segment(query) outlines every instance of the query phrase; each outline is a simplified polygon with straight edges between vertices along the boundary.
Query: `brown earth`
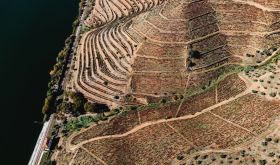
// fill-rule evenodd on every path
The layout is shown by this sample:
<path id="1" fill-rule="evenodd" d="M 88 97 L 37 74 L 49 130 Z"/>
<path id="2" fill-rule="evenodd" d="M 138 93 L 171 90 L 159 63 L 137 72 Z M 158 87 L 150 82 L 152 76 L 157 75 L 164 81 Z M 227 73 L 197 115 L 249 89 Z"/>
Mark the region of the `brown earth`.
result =
<path id="1" fill-rule="evenodd" d="M 193 159 L 192 155 L 210 150 L 225 151 L 239 147 L 250 142 L 254 147 L 256 139 L 263 137 L 263 133 L 275 130 L 271 125 L 280 112 L 279 95 L 273 99 L 251 92 L 259 85 L 252 79 L 259 70 L 246 73 L 232 72 L 237 66 L 256 65 L 261 65 L 277 55 L 280 45 L 280 2 L 276 0 L 135 0 L 96 0 L 93 10 L 84 23 L 91 30 L 83 34 L 77 53 L 73 72 L 74 78 L 68 84 L 73 90 L 83 93 L 90 101 L 107 104 L 113 108 L 133 104 L 134 102 L 125 98 L 130 95 L 143 103 L 159 102 L 163 99 L 169 100 L 166 104 L 161 104 L 156 107 L 130 111 L 119 115 L 108 121 L 93 125 L 89 128 L 76 132 L 66 139 L 62 152 L 58 157 L 58 165 L 65 160 L 71 164 L 91 164 L 89 160 L 101 164 L 169 164 L 178 161 L 183 154 L 187 162 Z M 197 52 L 200 57 L 192 60 L 196 65 L 189 68 L 189 52 Z M 250 157 L 250 160 L 262 161 L 260 157 Z M 280 84 L 276 78 L 272 85 Z M 280 93 L 279 89 L 273 86 L 274 90 Z"/>

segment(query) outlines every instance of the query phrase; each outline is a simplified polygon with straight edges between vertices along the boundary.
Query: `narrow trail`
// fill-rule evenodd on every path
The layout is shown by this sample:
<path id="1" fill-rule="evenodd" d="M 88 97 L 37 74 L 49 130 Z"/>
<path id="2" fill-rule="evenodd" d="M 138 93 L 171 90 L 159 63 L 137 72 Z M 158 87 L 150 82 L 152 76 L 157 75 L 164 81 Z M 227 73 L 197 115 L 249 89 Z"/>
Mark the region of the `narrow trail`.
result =
<path id="1" fill-rule="evenodd" d="M 89 154 L 96 159 L 101 163 L 104 165 L 109 165 L 107 163 L 97 156 L 85 148 L 83 147 L 79 147 L 88 153 Z"/>
<path id="2" fill-rule="evenodd" d="M 132 27 L 130 27 L 134 32 L 140 35 L 145 37 L 151 41 L 158 44 L 163 44 L 178 45 L 186 45 L 196 42 L 200 41 L 213 36 L 217 34 L 220 34 L 220 31 L 215 32 L 210 34 L 204 35 L 206 36 L 201 37 L 191 40 L 184 42 L 166 42 L 154 39 L 151 38 L 144 33 Z"/>
<path id="3" fill-rule="evenodd" d="M 259 67 L 263 65 L 268 61 L 275 57 L 280 51 L 280 48 L 279 48 L 274 52 L 273 53 L 270 57 L 265 59 L 265 60 L 255 66 Z"/>
<path id="4" fill-rule="evenodd" d="M 212 112 L 208 112 L 210 113 L 216 117 L 222 120 L 235 126 L 240 128 L 245 131 L 255 136 L 259 136 L 257 134 L 246 128 L 241 126 L 242 125 L 237 124 L 233 122 L 218 115 Z"/>
<path id="5" fill-rule="evenodd" d="M 137 113 L 139 124 L 143 123 L 141 121 L 140 111 L 137 111 Z"/>
<path id="6" fill-rule="evenodd" d="M 155 121 L 143 123 L 135 127 L 129 131 L 125 133 L 105 136 L 96 137 L 82 142 L 76 145 L 71 144 L 72 139 L 73 137 L 68 139 L 66 147 L 68 149 L 71 151 L 73 151 L 87 143 L 100 140 L 112 138 L 120 138 L 125 137 L 140 130 L 140 129 L 157 124 L 174 121 L 177 121 L 189 119 L 196 117 L 200 115 L 208 112 L 216 108 L 226 104 L 237 99 L 250 93 L 250 90 L 246 90 L 238 95 L 227 100 L 214 105 L 203 110 L 193 115 L 188 115 L 175 118 L 167 119 L 163 119 Z"/>
<path id="7" fill-rule="evenodd" d="M 175 132 L 182 138 L 191 146 L 196 149 L 199 148 L 190 141 L 176 129 L 172 126 L 166 122 L 166 125 L 169 127 Z"/>
<path id="8" fill-rule="evenodd" d="M 196 155 L 200 155 L 214 153 L 233 153 L 240 152 L 242 150 L 246 149 L 247 146 L 260 141 L 264 139 L 266 136 L 270 135 L 275 134 L 275 133 L 280 131 L 279 127 L 280 125 L 280 120 L 278 119 L 276 119 L 271 125 L 269 129 L 265 132 L 250 140 L 246 142 L 241 144 L 241 145 L 236 146 L 225 149 L 210 149 L 202 150 L 197 152 L 191 153 L 193 154 L 188 155 L 188 160 L 196 156 Z M 277 127 L 276 129 L 274 128 Z"/>
<path id="9" fill-rule="evenodd" d="M 146 22 L 150 25 L 156 29 L 161 33 L 172 34 L 186 34 L 188 31 L 187 30 L 183 31 L 169 31 L 163 30 L 152 23 L 147 20 L 144 21 Z"/>
<path id="10" fill-rule="evenodd" d="M 189 82 L 191 75 L 191 74 L 190 72 L 187 79 L 186 86 L 184 92 L 185 94 L 188 88 Z M 179 106 L 178 107 L 177 112 L 176 112 L 175 116 L 176 118 L 178 114 L 184 101 L 186 100 L 184 99 L 183 98 Z"/>
<path id="11" fill-rule="evenodd" d="M 74 154 L 69 163 L 69 165 L 73 165 L 75 160 L 75 158 L 78 152 L 78 150 L 76 150 Z"/>
<path id="12" fill-rule="evenodd" d="M 80 148 L 84 150 L 103 164 L 107 164 L 105 162 L 82 146 L 88 143 L 100 140 L 114 138 L 122 138 L 127 136 L 147 127 L 158 124 L 165 123 L 173 130 L 177 133 L 188 142 L 192 147 L 197 148 L 192 142 L 187 139 L 173 127 L 167 122 L 185 120 L 194 118 L 205 113 L 209 112 L 216 117 L 230 124 L 254 135 L 254 137 L 258 135 L 248 129 L 243 127 L 224 118 L 210 111 L 216 108 L 226 104 L 250 93 L 251 93 L 251 89 L 246 80 L 245 82 L 247 85 L 247 90 L 227 100 L 218 103 L 218 91 L 217 86 L 215 90 L 216 94 L 216 104 L 205 109 L 193 115 L 188 115 L 177 117 L 180 111 L 182 105 L 185 100 L 183 99 L 180 103 L 176 112 L 175 118 L 167 119 L 163 119 L 155 121 L 148 122 L 142 123 L 141 118 L 139 111 L 138 112 L 139 125 L 138 125 L 129 131 L 121 134 L 95 137 L 84 141 L 75 145 L 71 144 L 73 138 L 78 135 L 90 129 L 96 125 L 90 127 L 72 135 L 69 138 L 66 145 L 66 149 L 72 151 L 76 151 L 71 161 L 72 163 L 77 153 L 77 149 Z M 130 29 L 141 36 L 145 37 L 152 42 L 165 45 L 169 44 L 176 45 L 185 45 L 201 41 L 208 38 L 221 33 L 232 34 L 236 35 L 236 33 L 247 33 L 251 35 L 262 36 L 269 35 L 279 31 L 269 32 L 262 32 L 240 31 L 219 31 L 191 40 L 184 42 L 166 42 L 159 40 L 155 40 L 148 36 L 145 32 L 134 29 L 131 25 Z M 231 1 L 242 4 L 246 4 L 255 7 L 264 11 L 274 12 L 276 11 L 279 13 L 280 9 L 272 9 L 274 8 L 264 6 L 258 3 L 252 1 L 236 0 Z M 87 32 L 89 33 L 85 33 L 80 46 L 81 48 L 77 49 L 80 55 L 86 45 L 85 36 L 87 36 L 92 32 Z M 220 68 L 227 65 L 229 65 L 232 63 L 225 63 L 225 64 L 209 69 L 198 72 L 192 72 L 193 75 L 206 72 Z M 146 22 L 161 32 L 168 33 L 177 33 L 179 32 L 173 31 L 164 31 L 145 19 Z M 160 17 L 161 17 L 167 20 L 186 20 L 184 19 L 169 19 L 162 14 L 163 7 L 159 13 Z M 230 152 L 233 150 L 208 150 L 204 152 L 222 152 Z M 271 57 L 266 59 L 258 65 L 262 65 L 270 59 L 274 57 L 275 53 Z M 187 80 L 185 91 L 187 90 L 191 74 L 189 74 Z M 165 58 L 151 57 L 138 55 L 141 57 L 156 59 L 163 59 Z M 137 73 L 148 73 L 148 72 L 142 71 L 140 72 L 134 72 Z M 148 71 L 151 73 L 165 73 L 163 72 L 154 72 Z M 180 59 L 178 58 L 167 58 L 170 59 Z M 168 2 L 166 0 L 164 7 Z M 276 51 L 276 52 L 280 51 L 280 48 Z M 180 33 L 186 33 L 181 31 Z"/>
<path id="13" fill-rule="evenodd" d="M 218 84 L 215 88 L 215 99 L 217 105 L 218 102 Z"/>
<path id="14" fill-rule="evenodd" d="M 237 0 L 231 0 L 234 2 L 245 4 L 252 6 L 265 11 L 271 11 L 275 12 L 276 10 L 276 12 L 280 11 L 280 9 L 277 9 L 269 7 L 264 6 L 256 2 L 251 1 Z"/>

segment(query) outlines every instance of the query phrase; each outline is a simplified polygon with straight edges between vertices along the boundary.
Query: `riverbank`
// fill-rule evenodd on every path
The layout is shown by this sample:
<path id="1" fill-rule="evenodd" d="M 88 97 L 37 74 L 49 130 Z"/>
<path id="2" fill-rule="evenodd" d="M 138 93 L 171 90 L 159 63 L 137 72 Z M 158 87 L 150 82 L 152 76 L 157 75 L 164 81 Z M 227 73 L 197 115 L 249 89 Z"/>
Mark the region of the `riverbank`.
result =
<path id="1" fill-rule="evenodd" d="M 81 0 L 79 7 L 78 17 L 76 19 L 72 24 L 73 30 L 72 29 L 72 34 L 65 40 L 65 44 L 63 49 L 59 52 L 57 57 L 56 59 L 56 63 L 53 67 L 53 68 L 50 72 L 50 80 L 48 84 L 48 88 L 47 93 L 45 100 L 45 102 L 42 109 L 43 114 L 45 114 L 44 121 L 46 121 L 51 114 L 56 112 L 56 108 L 59 96 L 62 95 L 65 89 L 64 84 L 65 76 L 66 78 L 69 74 L 69 68 L 70 70 L 69 63 L 73 62 L 73 57 L 76 51 L 79 42 L 81 29 L 81 24 L 84 18 L 84 12 L 85 4 L 88 2 L 85 0 Z"/>
<path id="2" fill-rule="evenodd" d="M 48 87 L 47 96 L 45 100 L 45 103 L 42 110 L 45 115 L 44 120 L 44 125 L 39 136 L 32 155 L 29 162 L 29 165 L 47 164 L 51 161 L 50 158 L 52 155 L 50 151 L 55 144 L 51 144 L 52 139 L 58 139 L 59 127 L 53 127 L 50 123 L 53 125 L 60 125 L 56 121 L 55 115 L 51 115 L 56 112 L 55 111 L 57 104 L 57 97 L 63 93 L 64 89 L 64 80 L 67 75 L 70 68 L 68 67 L 71 62 L 74 55 L 79 42 L 81 29 L 81 24 L 84 18 L 85 18 L 84 13 L 84 8 L 86 1 L 82 0 L 79 6 L 79 11 L 78 18 L 73 22 L 72 26 L 73 28 L 72 33 L 65 41 L 65 45 L 62 51 L 61 50 L 56 59 L 56 63 L 50 73 L 51 78 L 49 84 L 48 82 Z M 47 146 L 43 143 L 49 142 Z M 49 116 L 53 116 L 50 119 Z M 50 137 L 47 135 L 51 135 Z"/>
<path id="3" fill-rule="evenodd" d="M 27 1 L 17 0 L 12 1 L 0 1 L 0 13 L 3 18 L 4 25 L 0 27 L 1 37 L 0 45 L 1 51 L 0 71 L 2 78 L 0 84 L 3 88 L 0 95 L 2 114 L 5 117 L 0 120 L 2 126 L 0 142 L 1 152 L 1 160 L 2 164 L 9 164 L 16 165 L 27 164 L 29 160 L 42 127 L 42 124 L 38 124 L 42 117 L 42 113 L 40 112 L 47 88 L 46 83 L 49 79 L 50 66 L 54 64 L 55 55 L 61 48 L 65 39 L 72 31 L 71 23 L 73 22 L 73 18 L 77 15 L 78 1 L 61 0 L 61 1 L 50 0 L 46 1 L 42 0 L 31 0 Z"/>

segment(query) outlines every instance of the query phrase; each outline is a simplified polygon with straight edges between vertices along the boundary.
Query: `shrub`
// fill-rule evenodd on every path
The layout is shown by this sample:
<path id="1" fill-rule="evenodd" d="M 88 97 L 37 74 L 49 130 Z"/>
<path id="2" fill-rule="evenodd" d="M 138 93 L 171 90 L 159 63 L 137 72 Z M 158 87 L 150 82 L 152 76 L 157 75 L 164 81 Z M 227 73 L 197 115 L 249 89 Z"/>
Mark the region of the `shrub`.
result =
<path id="1" fill-rule="evenodd" d="M 94 112 L 96 107 L 96 104 L 88 102 L 87 101 L 84 105 L 84 110 L 87 112 Z"/>
<path id="2" fill-rule="evenodd" d="M 197 155 L 193 158 L 196 160 L 201 156 L 199 155 Z"/>
<path id="3" fill-rule="evenodd" d="M 130 109 L 133 110 L 137 110 L 137 107 L 135 106 L 131 106 Z"/>
<path id="4" fill-rule="evenodd" d="M 189 53 L 189 57 L 192 58 L 196 58 L 197 59 L 201 57 L 201 53 L 199 51 L 195 50 L 190 50 Z"/>
<path id="5" fill-rule="evenodd" d="M 272 138 L 268 137 L 270 138 L 265 138 L 265 141 L 268 142 L 272 141 Z"/>
<path id="6" fill-rule="evenodd" d="M 176 159 L 180 160 L 184 159 L 184 156 L 180 155 L 176 157 L 178 158 Z"/>
<path id="7" fill-rule="evenodd" d="M 98 104 L 98 102 L 95 106 L 95 108 L 94 112 L 97 113 L 102 113 L 110 111 L 109 107 L 105 104 Z"/>
<path id="8" fill-rule="evenodd" d="M 184 96 L 182 95 L 180 95 L 180 99 L 184 99 Z"/>
<path id="9" fill-rule="evenodd" d="M 262 146 L 267 146 L 267 142 L 262 142 Z"/>
<path id="10" fill-rule="evenodd" d="M 174 95 L 173 98 L 174 101 L 178 100 L 178 96 L 176 95 Z"/>
<path id="11" fill-rule="evenodd" d="M 264 92 L 259 93 L 262 95 L 266 95 L 266 93 Z"/>
<path id="12" fill-rule="evenodd" d="M 202 159 L 206 159 L 208 156 L 209 155 L 206 155 L 202 156 Z"/>
<path id="13" fill-rule="evenodd" d="M 220 157 L 222 158 L 226 158 L 228 156 L 225 154 L 221 154 Z"/>
<path id="14" fill-rule="evenodd" d="M 73 104 L 68 102 L 63 102 L 57 106 L 57 110 L 63 112 L 72 112 L 73 110 Z"/>
<path id="15" fill-rule="evenodd" d="M 275 153 L 273 152 L 271 152 L 267 155 L 270 157 L 276 156 L 275 155 Z"/>
<path id="16" fill-rule="evenodd" d="M 252 93 L 258 93 L 258 91 L 256 90 L 252 90 Z"/>
<path id="17" fill-rule="evenodd" d="M 166 99 L 162 99 L 160 102 L 164 104 L 167 102 Z"/>
<path id="18" fill-rule="evenodd" d="M 47 96 L 44 103 L 42 110 L 43 115 L 44 114 L 46 114 L 50 113 L 51 108 L 54 100 L 54 98 L 51 94 L 50 96 Z"/>
<path id="19" fill-rule="evenodd" d="M 246 152 L 245 150 L 242 150 L 240 153 L 242 157 L 244 157 Z"/>
<path id="20" fill-rule="evenodd" d="M 86 102 L 86 100 L 83 94 L 78 92 L 71 92 L 70 95 L 70 97 L 73 101 L 74 106 L 73 109 L 74 112 L 83 112 L 84 110 L 84 105 Z"/>
<path id="21" fill-rule="evenodd" d="M 265 159 L 263 160 L 259 160 L 259 164 L 261 165 L 265 165 L 267 162 Z"/>
<path id="22" fill-rule="evenodd" d="M 271 98 L 272 97 L 276 97 L 277 93 L 275 92 L 271 92 L 273 93 L 270 93 Z"/>
<path id="23" fill-rule="evenodd" d="M 247 73 L 251 72 L 249 71 L 254 71 L 255 69 L 255 67 L 251 66 L 247 66 L 242 69 L 242 70 Z"/>

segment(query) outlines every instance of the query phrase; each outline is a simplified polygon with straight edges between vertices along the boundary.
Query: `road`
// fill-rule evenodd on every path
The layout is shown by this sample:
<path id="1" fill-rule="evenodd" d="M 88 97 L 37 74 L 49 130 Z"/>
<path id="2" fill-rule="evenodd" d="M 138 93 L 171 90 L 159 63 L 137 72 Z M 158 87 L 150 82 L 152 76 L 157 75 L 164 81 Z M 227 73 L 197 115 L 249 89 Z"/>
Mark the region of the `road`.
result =
<path id="1" fill-rule="evenodd" d="M 54 117 L 55 116 L 51 115 L 50 119 L 44 123 L 43 127 L 40 134 L 35 147 L 33 151 L 32 155 L 29 161 L 28 165 L 39 165 L 44 152 L 47 148 L 46 143 L 47 137 L 51 127 L 52 123 L 54 119 Z"/>

